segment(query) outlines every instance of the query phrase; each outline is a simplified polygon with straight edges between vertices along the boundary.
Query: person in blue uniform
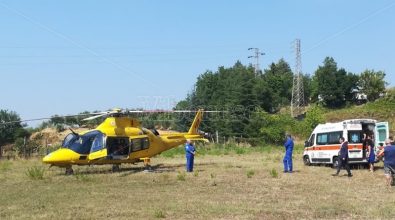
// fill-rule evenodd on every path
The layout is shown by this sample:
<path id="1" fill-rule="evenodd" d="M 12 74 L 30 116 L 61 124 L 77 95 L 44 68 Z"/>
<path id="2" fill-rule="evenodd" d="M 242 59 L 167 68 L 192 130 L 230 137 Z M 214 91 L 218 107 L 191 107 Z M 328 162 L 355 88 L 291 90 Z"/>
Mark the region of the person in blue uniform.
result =
<path id="1" fill-rule="evenodd" d="M 374 172 L 375 153 L 375 149 L 374 145 L 373 140 L 372 140 L 370 135 L 368 135 L 366 139 L 366 144 L 368 155 L 368 156 L 367 160 L 369 164 L 369 168 L 370 172 Z"/>
<path id="2" fill-rule="evenodd" d="M 348 163 L 349 159 L 348 152 L 348 142 L 344 140 L 346 139 L 344 137 L 340 137 L 339 141 L 341 145 L 338 160 L 339 164 L 338 162 L 337 172 L 332 176 L 338 176 L 341 168 L 343 167 L 347 170 L 348 176 L 348 177 L 352 177 L 353 176 L 350 170 L 349 164 Z"/>
<path id="3" fill-rule="evenodd" d="M 185 147 L 186 159 L 186 172 L 193 172 L 194 158 L 196 151 L 192 141 L 191 140 L 187 140 Z"/>
<path id="4" fill-rule="evenodd" d="M 293 151 L 294 143 L 292 139 L 291 135 L 287 134 L 286 137 L 286 141 L 284 145 L 285 149 L 285 155 L 283 160 L 284 168 L 284 173 L 291 173 L 293 172 L 292 155 Z"/>
<path id="5" fill-rule="evenodd" d="M 386 139 L 385 141 L 385 145 L 384 150 L 380 152 L 378 156 L 379 158 L 384 157 L 384 172 L 386 179 L 387 186 L 390 187 L 392 186 L 394 182 L 395 170 L 395 146 L 391 144 L 392 140 L 390 139 Z"/>

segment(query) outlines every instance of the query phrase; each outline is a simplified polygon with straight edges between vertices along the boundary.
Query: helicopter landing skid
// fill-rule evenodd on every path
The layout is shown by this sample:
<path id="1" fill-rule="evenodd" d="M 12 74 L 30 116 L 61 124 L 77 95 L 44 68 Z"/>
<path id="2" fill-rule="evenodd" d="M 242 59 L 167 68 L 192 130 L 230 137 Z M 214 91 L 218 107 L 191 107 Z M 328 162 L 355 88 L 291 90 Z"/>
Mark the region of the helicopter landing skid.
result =
<path id="1" fill-rule="evenodd" d="M 65 175 L 73 175 L 74 173 L 73 168 L 72 170 L 72 166 L 68 166 L 67 168 L 66 166 Z"/>
<path id="2" fill-rule="evenodd" d="M 142 172 L 153 172 L 153 170 L 150 164 L 150 158 L 142 158 L 144 162 L 144 171 Z"/>
<path id="3" fill-rule="evenodd" d="M 112 167 L 112 172 L 119 172 L 120 170 L 120 165 L 118 164 L 113 164 Z"/>

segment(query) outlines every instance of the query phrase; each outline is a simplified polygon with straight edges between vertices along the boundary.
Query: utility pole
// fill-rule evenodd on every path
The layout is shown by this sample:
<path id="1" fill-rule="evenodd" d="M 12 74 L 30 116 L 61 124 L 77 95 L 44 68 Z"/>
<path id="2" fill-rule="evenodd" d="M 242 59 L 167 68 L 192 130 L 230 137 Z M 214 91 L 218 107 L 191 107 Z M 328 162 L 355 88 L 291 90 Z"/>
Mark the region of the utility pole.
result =
<path id="1" fill-rule="evenodd" d="M 255 72 L 255 76 L 257 76 L 260 71 L 259 62 L 259 56 L 264 55 L 266 54 L 264 53 L 259 52 L 259 48 L 248 48 L 248 50 L 254 50 L 254 55 L 250 56 L 247 57 L 250 58 L 254 58 L 255 60 L 255 64 L 253 64 Z"/>
<path id="2" fill-rule="evenodd" d="M 304 113 L 304 97 L 303 78 L 302 73 L 301 68 L 302 70 L 301 53 L 301 46 L 300 39 L 296 39 L 295 42 L 295 48 L 296 58 L 294 74 L 293 79 L 292 100 L 291 101 L 291 113 L 292 117 L 297 117 Z"/>

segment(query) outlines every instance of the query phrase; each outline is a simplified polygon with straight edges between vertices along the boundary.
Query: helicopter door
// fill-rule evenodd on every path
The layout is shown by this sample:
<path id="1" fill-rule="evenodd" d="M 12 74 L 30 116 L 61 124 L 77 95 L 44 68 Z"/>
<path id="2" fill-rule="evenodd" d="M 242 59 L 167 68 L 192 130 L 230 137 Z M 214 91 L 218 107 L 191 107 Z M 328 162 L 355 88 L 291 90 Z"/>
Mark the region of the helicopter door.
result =
<path id="1" fill-rule="evenodd" d="M 127 158 L 129 154 L 129 137 L 108 137 L 106 141 L 106 146 L 109 157 L 109 158 L 114 159 L 127 159 Z"/>
<path id="2" fill-rule="evenodd" d="M 105 158 L 107 155 L 107 149 L 105 148 L 103 135 L 101 134 L 96 136 L 92 143 L 92 144 L 89 156 L 88 154 L 88 159 L 91 160 L 96 160 L 101 158 Z"/>

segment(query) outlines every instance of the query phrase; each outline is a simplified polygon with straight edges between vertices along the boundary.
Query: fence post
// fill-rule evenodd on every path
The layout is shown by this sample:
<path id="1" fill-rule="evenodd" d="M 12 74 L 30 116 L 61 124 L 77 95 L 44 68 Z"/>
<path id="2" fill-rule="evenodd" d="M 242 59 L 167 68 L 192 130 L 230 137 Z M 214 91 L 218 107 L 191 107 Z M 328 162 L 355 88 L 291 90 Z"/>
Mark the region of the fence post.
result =
<path id="1" fill-rule="evenodd" d="M 23 155 L 26 160 L 26 136 L 24 137 L 23 150 Z"/>

